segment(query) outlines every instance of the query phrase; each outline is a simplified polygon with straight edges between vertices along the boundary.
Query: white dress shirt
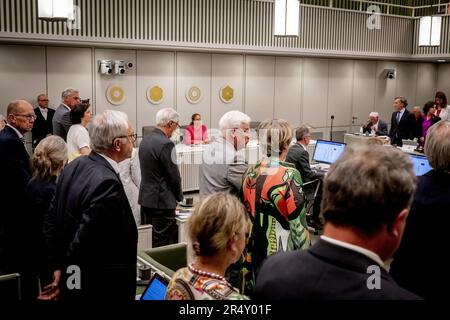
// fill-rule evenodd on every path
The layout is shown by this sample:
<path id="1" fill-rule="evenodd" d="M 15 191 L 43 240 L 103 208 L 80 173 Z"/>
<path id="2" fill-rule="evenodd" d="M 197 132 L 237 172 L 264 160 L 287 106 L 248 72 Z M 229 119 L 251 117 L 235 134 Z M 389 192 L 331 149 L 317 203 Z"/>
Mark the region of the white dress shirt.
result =
<path id="1" fill-rule="evenodd" d="M 39 110 L 44 118 L 46 120 L 47 120 L 48 110 L 47 108 L 41 108 L 39 105 Z"/>
<path id="2" fill-rule="evenodd" d="M 118 174 L 120 174 L 119 166 L 117 162 L 105 155 L 100 153 L 99 153 L 97 153 L 101 156 L 113 167 L 114 171 Z"/>

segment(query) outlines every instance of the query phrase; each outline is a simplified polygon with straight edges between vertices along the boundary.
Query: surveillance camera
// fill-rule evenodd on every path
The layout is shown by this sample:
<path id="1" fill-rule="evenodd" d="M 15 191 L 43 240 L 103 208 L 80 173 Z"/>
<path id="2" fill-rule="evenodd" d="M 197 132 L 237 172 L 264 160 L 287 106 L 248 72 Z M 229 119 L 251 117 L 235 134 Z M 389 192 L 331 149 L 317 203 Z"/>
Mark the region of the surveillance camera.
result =
<path id="1" fill-rule="evenodd" d="M 108 75 L 112 74 L 113 71 L 112 62 L 108 60 L 99 60 L 99 70 L 101 74 L 105 74 Z"/>
<path id="2" fill-rule="evenodd" d="M 125 73 L 125 65 L 124 61 L 115 61 L 115 74 L 122 75 L 126 74 Z"/>
<path id="3" fill-rule="evenodd" d="M 386 72 L 386 77 L 389 79 L 395 79 L 396 77 L 396 69 L 387 69 L 385 70 Z"/>
<path id="4" fill-rule="evenodd" d="M 126 65 L 128 69 L 134 68 L 133 67 L 133 63 L 131 62 L 127 62 Z"/>

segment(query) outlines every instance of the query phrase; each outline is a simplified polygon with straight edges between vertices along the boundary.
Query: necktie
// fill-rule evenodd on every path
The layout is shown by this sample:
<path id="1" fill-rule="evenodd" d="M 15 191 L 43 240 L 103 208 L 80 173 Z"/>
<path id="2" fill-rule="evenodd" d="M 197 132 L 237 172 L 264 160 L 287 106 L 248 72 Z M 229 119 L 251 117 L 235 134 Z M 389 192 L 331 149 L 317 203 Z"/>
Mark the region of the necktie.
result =
<path id="1" fill-rule="evenodd" d="M 396 116 L 397 125 L 400 121 L 400 112 L 397 112 L 397 118 Z"/>

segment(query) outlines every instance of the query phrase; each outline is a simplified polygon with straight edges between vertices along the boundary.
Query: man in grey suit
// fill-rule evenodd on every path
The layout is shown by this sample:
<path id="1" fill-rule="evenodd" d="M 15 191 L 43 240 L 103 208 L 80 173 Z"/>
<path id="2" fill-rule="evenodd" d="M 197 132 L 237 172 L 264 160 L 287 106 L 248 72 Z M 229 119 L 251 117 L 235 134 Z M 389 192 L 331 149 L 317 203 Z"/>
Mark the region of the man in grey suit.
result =
<path id="1" fill-rule="evenodd" d="M 242 183 L 242 177 L 248 166 L 244 156 L 238 151 L 244 148 L 249 140 L 248 132 L 250 125 L 250 117 L 240 111 L 235 110 L 225 113 L 219 121 L 220 137 L 210 143 L 205 149 L 203 153 L 203 160 L 200 166 L 199 177 L 200 196 L 206 196 L 216 192 L 226 191 L 236 195 L 238 194 Z"/>
<path id="2" fill-rule="evenodd" d="M 318 179 L 318 182 L 305 185 L 304 190 L 305 194 L 308 199 L 313 199 L 315 190 L 317 186 L 317 183 L 319 183 L 319 190 L 314 200 L 313 214 L 310 220 L 309 218 L 308 224 L 316 229 L 322 229 L 322 223 L 319 216 L 320 212 L 320 205 L 322 194 L 322 186 L 324 174 L 315 171 L 311 169 L 309 161 L 309 155 L 307 149 L 308 144 L 310 143 L 311 138 L 310 127 L 303 125 L 296 130 L 296 137 L 297 143 L 291 146 L 286 157 L 286 162 L 289 162 L 295 165 L 296 169 L 300 172 L 302 180 L 304 184 Z"/>
<path id="3" fill-rule="evenodd" d="M 170 139 L 175 130 L 179 127 L 179 115 L 173 108 L 163 108 L 156 115 L 156 127 L 147 135 L 143 139 L 140 145 L 139 152 L 139 156 L 142 177 L 138 201 L 141 206 L 141 224 L 152 224 L 152 241 L 153 247 L 157 247 L 170 244 L 177 242 L 177 228 L 175 218 L 175 210 L 178 202 L 182 201 L 183 196 L 180 173 L 176 161 L 176 156 L 175 145 Z"/>
<path id="4" fill-rule="evenodd" d="M 69 88 L 62 92 L 62 103 L 57 109 L 53 117 L 52 123 L 53 127 L 53 134 L 58 135 L 66 141 L 68 131 L 72 123 L 70 119 L 70 111 L 80 102 L 80 98 L 79 91 L 74 89 Z"/>

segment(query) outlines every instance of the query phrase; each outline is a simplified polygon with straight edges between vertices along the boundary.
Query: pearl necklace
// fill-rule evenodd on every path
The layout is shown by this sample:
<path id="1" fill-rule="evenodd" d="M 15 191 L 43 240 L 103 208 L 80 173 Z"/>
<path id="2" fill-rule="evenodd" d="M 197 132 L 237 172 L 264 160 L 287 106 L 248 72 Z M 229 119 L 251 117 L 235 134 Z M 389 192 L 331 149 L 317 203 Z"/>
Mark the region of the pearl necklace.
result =
<path id="1" fill-rule="evenodd" d="M 225 278 L 222 276 L 218 274 L 209 272 L 194 268 L 192 264 L 192 263 L 188 265 L 188 268 L 190 271 L 199 275 L 205 276 L 223 281 L 225 281 Z"/>

